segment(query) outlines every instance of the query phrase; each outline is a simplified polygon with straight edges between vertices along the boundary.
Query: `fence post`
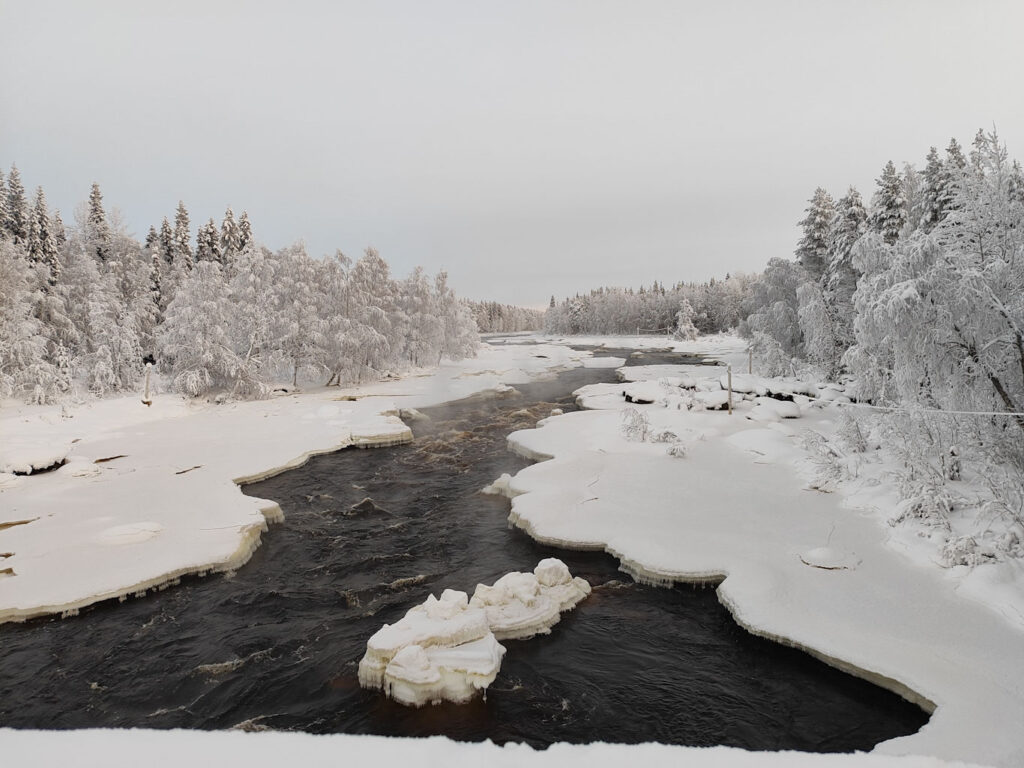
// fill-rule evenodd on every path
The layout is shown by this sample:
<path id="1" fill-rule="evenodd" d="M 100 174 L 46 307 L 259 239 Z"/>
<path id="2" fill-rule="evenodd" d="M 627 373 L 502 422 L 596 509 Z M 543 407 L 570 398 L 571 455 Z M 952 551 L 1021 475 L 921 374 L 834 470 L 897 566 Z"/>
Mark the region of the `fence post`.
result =
<path id="1" fill-rule="evenodd" d="M 144 397 L 142 401 L 146 406 L 150 406 L 152 402 L 150 398 L 150 378 L 152 363 L 146 363 L 146 369 L 145 386 Z"/>
<path id="2" fill-rule="evenodd" d="M 730 364 L 728 367 L 728 411 L 731 416 L 733 412 L 732 395 L 732 368 Z"/>
<path id="3" fill-rule="evenodd" d="M 752 374 L 752 347 L 748 349 L 748 374 Z"/>

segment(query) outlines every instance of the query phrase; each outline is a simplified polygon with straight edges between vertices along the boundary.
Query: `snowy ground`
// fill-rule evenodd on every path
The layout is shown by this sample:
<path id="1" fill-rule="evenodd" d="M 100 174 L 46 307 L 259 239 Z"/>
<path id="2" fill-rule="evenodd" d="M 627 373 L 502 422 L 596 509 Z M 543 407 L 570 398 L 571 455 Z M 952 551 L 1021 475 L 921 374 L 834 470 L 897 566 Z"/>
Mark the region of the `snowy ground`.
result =
<path id="1" fill-rule="evenodd" d="M 585 746 L 556 744 L 541 752 L 517 743 L 498 747 L 488 741 L 480 744 L 456 743 L 444 738 L 403 739 L 368 736 L 311 735 L 307 734 L 128 730 L 124 731 L 94 730 L 48 732 L 0 730 L 5 766 L 75 766 L 79 768 L 136 768 L 142 761 L 149 768 L 180 768 L 184 766 L 243 765 L 247 768 L 279 768 L 283 765 L 300 765 L 304 768 L 335 767 L 341 765 L 415 766 L 425 768 L 509 768 L 528 765 L 534 768 L 611 768 L 639 764 L 649 768 L 688 766 L 694 768 L 933 768 L 960 768 L 965 763 L 950 763 L 927 757 L 896 758 L 878 755 L 828 755 L 792 752 L 764 753 L 721 747 L 699 749 L 652 744 L 634 745 L 594 744 Z"/>
<path id="2" fill-rule="evenodd" d="M 834 413 L 829 409 L 736 400 L 736 412 L 679 410 L 684 401 L 716 403 L 722 369 L 681 366 L 622 371 L 633 383 L 586 388 L 582 402 L 593 410 L 553 417 L 510 438 L 511 447 L 535 459 L 554 458 L 523 470 L 508 485 L 515 521 L 538 538 L 568 547 L 606 547 L 638 577 L 657 582 L 685 579 L 722 580 L 719 597 L 748 630 L 802 647 L 837 666 L 868 677 L 935 711 L 929 724 L 917 734 L 883 743 L 869 756 L 828 756 L 643 745 L 555 746 L 540 753 L 523 746 L 465 745 L 441 739 L 406 741 L 371 737 L 270 734 L 82 731 L 62 734 L 0 731 L 0 747 L 13 764 L 61 764 L 134 765 L 143 751 L 156 766 L 206 762 L 217 754 L 254 765 L 276 765 L 301 753 L 303 765 L 334 764 L 341 749 L 347 758 L 437 764 L 617 764 L 638 760 L 657 765 L 860 765 L 933 766 L 966 763 L 1024 766 L 1024 624 L 1012 612 L 1024 599 L 1019 570 L 942 569 L 883 524 L 890 498 L 883 489 L 838 488 L 831 495 L 808 488 L 808 456 L 796 438 L 805 427 L 829 433 Z M 49 463 L 68 451 L 68 464 L 54 472 L 26 477 L 0 474 L 0 617 L 7 620 L 68 609 L 172 580 L 177 574 L 236 568 L 246 560 L 278 507 L 243 496 L 234 481 L 270 475 L 311 455 L 353 443 L 386 444 L 409 435 L 396 412 L 528 380 L 587 359 L 556 342 L 537 348 L 518 336 L 474 359 L 428 374 L 351 390 L 324 390 L 252 403 L 194 405 L 164 394 L 148 410 L 135 399 L 101 401 L 71 410 L 19 407 L 0 410 L 0 472 Z M 566 342 L 618 348 L 636 346 L 710 354 L 744 372 L 747 364 L 743 343 L 725 336 L 681 344 L 658 337 L 572 338 Z M 626 440 L 621 425 L 626 406 L 646 415 L 649 440 Z M 627 386 L 656 402 L 630 407 L 621 396 Z M 676 433 L 667 443 L 651 440 L 665 429 Z M 698 386 L 680 396 L 679 384 Z"/>

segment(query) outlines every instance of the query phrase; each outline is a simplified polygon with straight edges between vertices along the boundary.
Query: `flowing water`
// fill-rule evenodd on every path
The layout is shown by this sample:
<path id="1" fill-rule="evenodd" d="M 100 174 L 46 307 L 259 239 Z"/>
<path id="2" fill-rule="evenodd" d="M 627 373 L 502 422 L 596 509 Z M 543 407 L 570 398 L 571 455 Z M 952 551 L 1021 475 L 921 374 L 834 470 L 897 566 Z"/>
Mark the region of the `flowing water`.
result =
<path id="1" fill-rule="evenodd" d="M 181 585 L 122 604 L 105 602 L 75 617 L 0 626 L 0 726 L 27 728 L 119 727 L 280 729 L 415 736 L 442 734 L 461 740 L 525 741 L 540 747 L 556 741 L 640 741 L 818 751 L 868 749 L 881 740 L 914 732 L 928 720 L 922 710 L 877 687 L 828 667 L 801 652 L 751 636 L 735 625 L 710 588 L 656 588 L 633 584 L 609 555 L 544 548 L 507 525 L 508 501 L 477 493 L 503 472 L 516 472 L 527 464 L 506 451 L 505 436 L 514 429 L 530 427 L 553 408 L 574 409 L 571 391 L 587 383 L 615 380 L 613 371 L 576 369 L 551 381 L 516 387 L 523 394 L 503 399 L 471 399 L 428 411 L 432 420 L 414 423 L 415 442 L 396 448 L 340 451 L 244 489 L 249 494 L 279 501 L 287 522 L 273 527 L 250 562 L 235 575 L 185 579 Z M 484 698 L 465 704 L 409 709 L 359 687 L 355 671 L 369 635 L 433 593 L 448 587 L 469 591 L 512 570 L 528 570 L 544 557 L 557 556 L 596 587 L 592 595 L 558 623 L 550 636 L 510 642 L 500 674 Z M 679 359 L 655 353 L 637 362 L 671 362 Z"/>

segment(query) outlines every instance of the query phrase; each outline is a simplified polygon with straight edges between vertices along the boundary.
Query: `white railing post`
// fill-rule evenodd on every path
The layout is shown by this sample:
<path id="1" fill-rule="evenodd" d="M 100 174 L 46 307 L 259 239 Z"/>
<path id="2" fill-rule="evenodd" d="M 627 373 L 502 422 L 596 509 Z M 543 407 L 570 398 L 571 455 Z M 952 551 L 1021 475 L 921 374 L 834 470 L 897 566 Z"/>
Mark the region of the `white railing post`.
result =
<path id="1" fill-rule="evenodd" d="M 730 364 L 728 367 L 728 411 L 731 416 L 733 412 L 733 401 L 732 396 L 733 392 L 732 387 L 732 368 Z"/>

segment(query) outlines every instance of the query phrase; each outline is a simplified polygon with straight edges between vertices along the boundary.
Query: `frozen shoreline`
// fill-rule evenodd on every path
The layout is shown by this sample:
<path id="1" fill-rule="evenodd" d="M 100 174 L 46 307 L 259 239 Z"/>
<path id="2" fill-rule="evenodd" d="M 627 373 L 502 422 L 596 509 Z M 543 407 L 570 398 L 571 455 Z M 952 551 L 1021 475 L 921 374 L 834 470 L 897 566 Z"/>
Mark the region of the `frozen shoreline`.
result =
<path id="1" fill-rule="evenodd" d="M 9 405 L 0 412 L 0 469 L 47 465 L 66 458 L 60 469 L 26 476 L 0 475 L 0 550 L 4 574 L 0 576 L 0 622 L 18 621 L 49 614 L 71 614 L 96 602 L 142 594 L 174 584 L 183 576 L 235 570 L 247 563 L 270 524 L 284 519 L 277 503 L 245 496 L 239 486 L 300 466 L 312 456 L 345 448 L 395 445 L 412 439 L 411 432 L 398 416 L 399 409 L 422 407 L 506 387 L 581 365 L 590 355 L 558 346 L 511 346 L 504 348 L 482 347 L 479 357 L 395 380 L 342 389 L 326 388 L 262 401 L 221 404 L 188 402 L 175 395 L 158 395 L 149 409 L 133 397 L 94 401 L 73 409 Z"/>
<path id="2" fill-rule="evenodd" d="M 1024 764 L 1024 743 L 1018 724 L 1024 721 L 1024 671 L 1019 663 L 1024 632 L 993 605 L 958 594 L 959 574 L 907 557 L 887 542 L 892 533 L 878 522 L 878 513 L 847 507 L 839 494 L 806 489 L 799 470 L 809 456 L 794 440 L 800 427 L 830 430 L 830 411 L 806 407 L 798 423 L 762 423 L 745 418 L 755 407 L 737 397 L 736 412 L 676 410 L 671 402 L 629 407 L 620 395 L 625 385 L 597 385 L 580 390 L 580 400 L 589 410 L 546 419 L 535 429 L 512 433 L 508 442 L 515 453 L 534 459 L 552 458 L 522 470 L 510 480 L 511 521 L 540 542 L 565 548 L 602 549 L 619 559 L 625 572 L 653 584 L 692 581 L 718 583 L 718 597 L 739 624 L 752 633 L 805 650 L 827 663 L 886 687 L 934 714 L 920 732 L 879 744 L 874 752 L 897 755 L 917 754 L 1011 766 Z M 638 406 L 649 419 L 652 434 L 667 429 L 679 434 L 686 456 L 668 456 L 665 443 L 630 441 L 622 434 L 622 410 Z M 739 367 L 742 345 L 723 355 Z"/>
<path id="3" fill-rule="evenodd" d="M 258 766 L 300 749 L 306 765 L 334 759 L 340 747 L 378 760 L 429 747 L 445 765 L 493 760 L 536 765 L 548 760 L 608 764 L 641 758 L 653 764 L 736 765 L 863 765 L 940 766 L 956 760 L 1007 766 L 1024 763 L 1024 672 L 1017 663 L 1024 633 L 990 609 L 958 594 L 947 572 L 913 563 L 886 543 L 887 534 L 869 514 L 842 507 L 839 497 L 802 489 L 795 466 L 806 458 L 787 425 L 754 423 L 743 418 L 744 403 L 734 416 L 642 406 L 654 426 L 673 426 L 687 443 L 685 458 L 666 457 L 664 444 L 628 442 L 621 434 L 619 385 L 600 385 L 582 396 L 588 411 L 552 417 L 510 437 L 510 448 L 536 461 L 509 482 L 514 522 L 540 541 L 566 548 L 606 549 L 638 580 L 659 584 L 681 581 L 717 582 L 719 598 L 742 627 L 755 634 L 805 649 L 822 660 L 896 691 L 935 714 L 921 732 L 883 743 L 870 755 L 824 755 L 642 745 L 555 746 L 541 753 L 524 746 L 464 745 L 441 739 L 407 741 L 374 737 L 90 730 L 58 735 L 69 753 L 95 748 L 103 765 L 126 765 L 159 740 L 163 764 L 175 765 L 220 751 Z M 541 348 L 512 343 L 483 349 L 481 357 L 428 374 L 352 389 L 327 389 L 252 403 L 195 406 L 171 396 L 160 396 L 149 410 L 132 398 L 93 402 L 62 420 L 59 410 L 24 407 L 0 411 L 0 432 L 35 447 L 74 442 L 65 468 L 0 484 L 0 553 L 14 553 L 0 562 L 18 575 L 0 579 L 0 622 L 71 610 L 97 601 L 166 586 L 184 574 L 234 569 L 249 559 L 268 523 L 281 518 L 277 504 L 244 496 L 237 485 L 279 473 L 320 454 L 362 441 L 394 444 L 408 439 L 408 428 L 395 416 L 399 408 L 423 407 L 541 377 L 582 364 L 589 355 L 554 344 Z M 644 338 L 647 347 L 702 352 L 745 367 L 742 345 L 725 337 L 684 344 Z M 27 760 L 55 737 L 47 732 L 3 731 L 0 742 L 8 753 Z M 834 551 L 856 565 L 832 570 L 811 565 L 815 557 Z M 571 343 L 626 347 L 637 339 L 572 339 Z M 826 417 L 805 413 L 806 424 Z M 95 459 L 126 455 L 97 465 Z M 714 368 L 692 373 L 711 377 Z"/>

